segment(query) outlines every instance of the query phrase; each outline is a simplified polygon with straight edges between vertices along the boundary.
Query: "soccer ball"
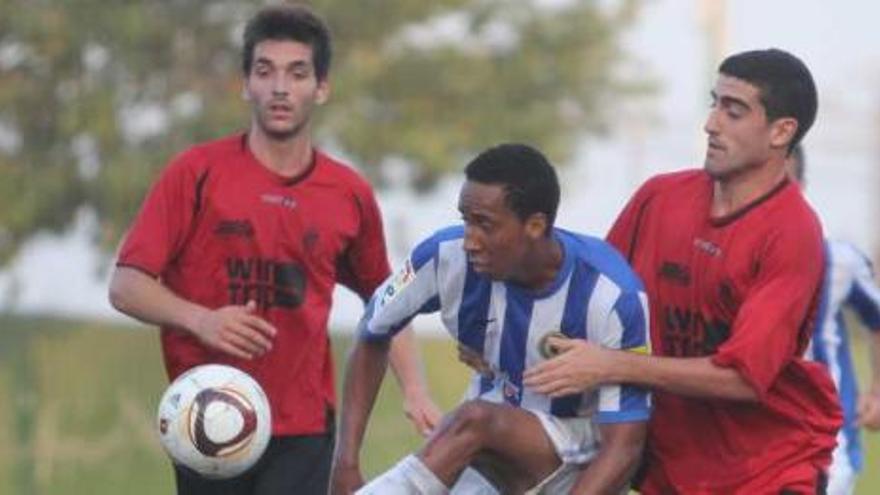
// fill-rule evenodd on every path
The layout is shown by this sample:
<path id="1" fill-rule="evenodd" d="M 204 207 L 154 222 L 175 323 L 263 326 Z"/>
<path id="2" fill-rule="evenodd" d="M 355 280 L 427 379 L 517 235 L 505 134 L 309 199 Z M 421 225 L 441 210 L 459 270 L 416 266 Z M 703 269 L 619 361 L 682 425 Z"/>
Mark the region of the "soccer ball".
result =
<path id="1" fill-rule="evenodd" d="M 271 414 L 267 397 L 257 382 L 245 372 L 229 366 L 210 364 L 196 367 L 183 374 L 170 384 L 160 400 L 157 418 L 157 427 L 161 444 L 173 462 L 187 467 L 207 478 L 221 479 L 237 476 L 255 464 L 267 447 L 271 433 Z"/>

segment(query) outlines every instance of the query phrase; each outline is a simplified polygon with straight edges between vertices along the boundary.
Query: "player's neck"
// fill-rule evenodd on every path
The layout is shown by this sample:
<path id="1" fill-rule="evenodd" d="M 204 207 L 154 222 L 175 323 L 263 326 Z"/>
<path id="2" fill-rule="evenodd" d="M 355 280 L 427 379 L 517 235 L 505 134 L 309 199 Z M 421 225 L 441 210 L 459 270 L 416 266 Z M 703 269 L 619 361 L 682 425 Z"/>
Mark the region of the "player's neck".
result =
<path id="1" fill-rule="evenodd" d="M 553 235 L 541 240 L 534 250 L 532 256 L 522 264 L 522 272 L 519 277 L 519 284 L 531 290 L 540 290 L 549 286 L 555 279 L 563 263 L 564 252 L 558 240 Z"/>
<path id="2" fill-rule="evenodd" d="M 785 179 L 786 175 L 783 162 L 776 163 L 776 159 L 764 165 L 724 179 L 716 179 L 714 183 L 710 214 L 714 218 L 724 217 L 733 214 L 769 193 Z"/>
<path id="3" fill-rule="evenodd" d="M 312 162 L 313 154 L 311 136 L 307 129 L 302 129 L 294 136 L 284 139 L 276 139 L 269 136 L 255 126 L 248 132 L 248 147 L 261 164 L 275 173 L 284 177 L 296 177 L 308 169 Z"/>

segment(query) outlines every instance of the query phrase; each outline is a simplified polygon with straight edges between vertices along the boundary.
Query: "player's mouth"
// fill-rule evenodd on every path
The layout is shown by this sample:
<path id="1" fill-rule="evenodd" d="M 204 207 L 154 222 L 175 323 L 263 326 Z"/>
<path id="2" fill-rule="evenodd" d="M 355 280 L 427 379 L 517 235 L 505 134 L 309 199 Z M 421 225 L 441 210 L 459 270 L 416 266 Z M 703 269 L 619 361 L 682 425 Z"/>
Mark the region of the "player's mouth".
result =
<path id="1" fill-rule="evenodd" d="M 481 272 L 485 272 L 489 268 L 489 264 L 486 260 L 473 257 L 469 257 L 469 261 L 474 271 Z"/>
<path id="2" fill-rule="evenodd" d="M 274 119 L 286 119 L 290 117 L 293 113 L 293 107 L 286 103 L 271 103 L 268 107 L 270 117 Z"/>
<path id="3" fill-rule="evenodd" d="M 710 139 L 707 144 L 708 146 L 708 150 L 711 151 L 722 152 L 726 150 L 726 149 L 723 145 L 716 141 Z"/>

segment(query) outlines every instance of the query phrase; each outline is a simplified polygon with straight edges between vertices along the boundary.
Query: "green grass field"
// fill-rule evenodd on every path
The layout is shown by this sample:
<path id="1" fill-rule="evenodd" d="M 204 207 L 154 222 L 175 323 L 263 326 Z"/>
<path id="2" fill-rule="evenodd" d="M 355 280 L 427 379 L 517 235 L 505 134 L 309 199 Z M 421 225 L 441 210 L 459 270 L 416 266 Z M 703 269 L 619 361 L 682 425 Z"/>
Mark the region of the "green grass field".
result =
<path id="1" fill-rule="evenodd" d="M 147 495 L 174 493 L 169 465 L 159 446 L 152 427 L 156 406 L 166 384 L 160 361 L 157 335 L 151 330 L 92 323 L 0 317 L 0 481 L 0 495 L 89 494 Z M 369 429 L 362 458 L 366 475 L 377 473 L 420 444 L 420 440 L 403 416 L 398 391 L 393 379 L 388 379 L 383 387 Z M 447 410 L 454 406 L 462 394 L 467 370 L 456 361 L 453 347 L 448 339 L 422 339 L 421 344 L 430 386 L 440 406 Z M 862 494 L 880 493 L 880 474 L 870 468 L 880 462 L 880 438 L 867 434 L 868 449 L 867 470 L 856 492 Z M 336 337 L 334 344 L 339 378 L 349 340 Z"/>
<path id="2" fill-rule="evenodd" d="M 167 381 L 161 366 L 157 334 L 151 329 L 43 319 L 0 318 L 0 399 L 0 464 L 0 495 L 71 494 L 115 494 L 137 495 L 174 493 L 170 468 L 153 430 L 154 413 Z M 365 474 L 376 474 L 419 445 L 421 441 L 403 415 L 397 385 L 391 378 L 383 386 L 368 433 L 362 458 Z M 448 410 L 456 404 L 464 387 L 467 370 L 456 361 L 449 339 L 425 339 L 422 348 L 432 389 L 440 406 Z M 338 378 L 350 340 L 337 337 L 334 341 Z"/>

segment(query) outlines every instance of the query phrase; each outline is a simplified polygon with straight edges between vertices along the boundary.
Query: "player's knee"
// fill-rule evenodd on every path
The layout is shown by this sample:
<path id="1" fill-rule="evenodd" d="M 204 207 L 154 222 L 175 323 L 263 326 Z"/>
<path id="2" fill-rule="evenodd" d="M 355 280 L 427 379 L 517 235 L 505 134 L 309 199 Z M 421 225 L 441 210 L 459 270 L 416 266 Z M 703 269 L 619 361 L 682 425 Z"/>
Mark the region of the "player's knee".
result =
<path id="1" fill-rule="evenodd" d="M 459 434 L 466 435 L 477 440 L 483 439 L 490 434 L 495 418 L 495 405 L 481 400 L 472 400 L 464 403 L 455 410 L 452 416 L 453 429 Z"/>

